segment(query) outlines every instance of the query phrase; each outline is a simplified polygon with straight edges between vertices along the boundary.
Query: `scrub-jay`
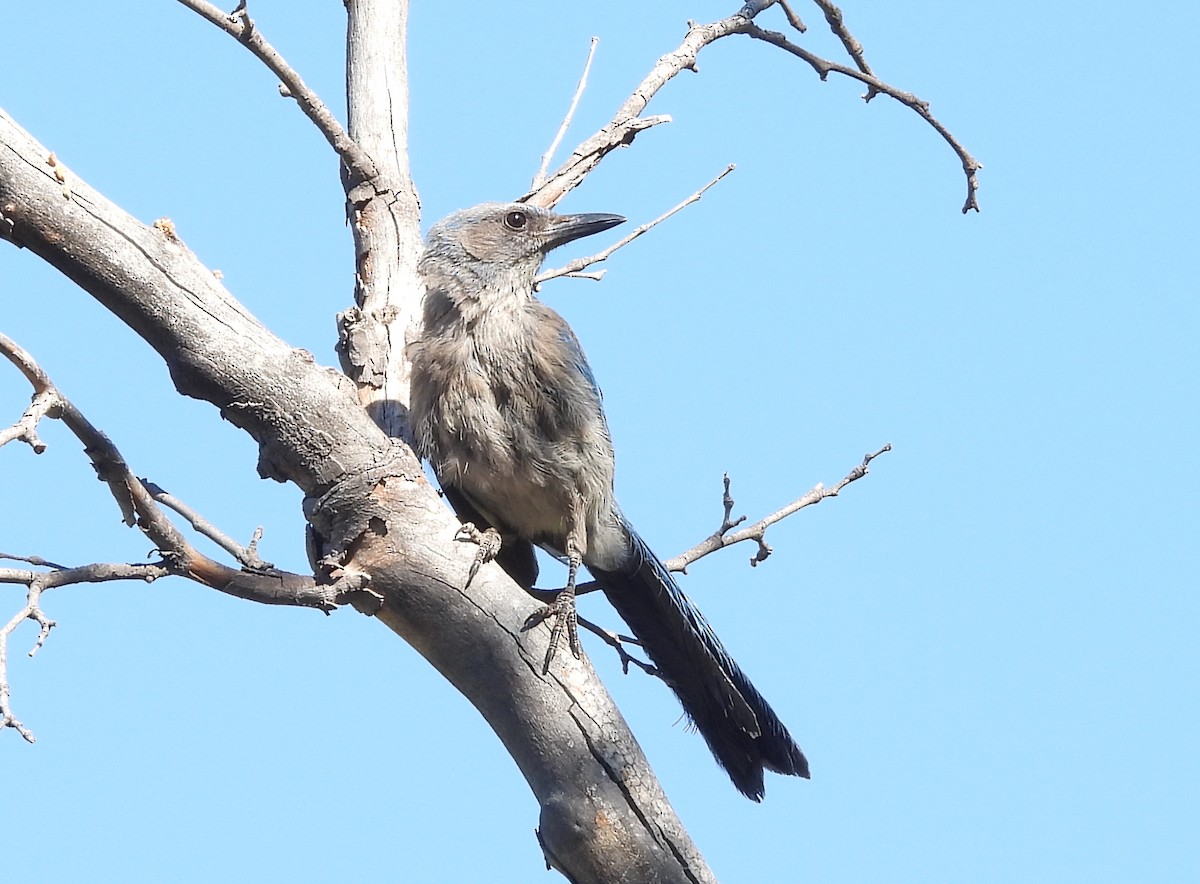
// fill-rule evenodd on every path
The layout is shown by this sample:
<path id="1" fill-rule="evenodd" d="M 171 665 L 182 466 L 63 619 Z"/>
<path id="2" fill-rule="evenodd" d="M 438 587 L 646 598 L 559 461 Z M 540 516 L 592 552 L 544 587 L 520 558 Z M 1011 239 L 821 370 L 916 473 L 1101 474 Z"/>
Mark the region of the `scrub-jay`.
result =
<path id="1" fill-rule="evenodd" d="M 462 518 L 493 529 L 502 541 L 496 560 L 525 588 L 532 588 L 537 575 L 534 544 L 565 557 L 569 569 L 567 587 L 526 621 L 526 629 L 548 618 L 554 621 L 546 668 L 564 632 L 574 655 L 579 656 L 574 587 L 579 566 L 585 563 L 615 609 L 627 623 L 736 787 L 754 801 L 763 798 L 763 768 L 808 778 L 808 762 L 779 719 L 724 648 L 705 619 L 674 582 L 667 569 L 625 519 L 614 497 L 614 455 L 597 385 L 576 336 L 564 320 L 534 296 L 534 277 L 550 249 L 625 221 L 610 214 L 560 215 L 532 205 L 491 203 L 458 212 L 433 225 L 419 267 L 426 288 L 422 331 L 412 345 L 412 420 L 420 453 L 430 461 L 445 493 Z"/>

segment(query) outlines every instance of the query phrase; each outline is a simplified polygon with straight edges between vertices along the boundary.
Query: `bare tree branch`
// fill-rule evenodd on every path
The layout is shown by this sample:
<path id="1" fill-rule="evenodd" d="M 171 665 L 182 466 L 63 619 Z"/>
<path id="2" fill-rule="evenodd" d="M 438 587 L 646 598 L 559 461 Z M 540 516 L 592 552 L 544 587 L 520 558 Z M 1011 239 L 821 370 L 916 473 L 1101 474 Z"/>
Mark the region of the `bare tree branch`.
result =
<path id="1" fill-rule="evenodd" d="M 721 525 L 713 534 L 694 547 L 666 561 L 669 570 L 686 573 L 688 566 L 706 555 L 744 541 L 753 540 L 758 544 L 759 550 L 750 561 L 752 567 L 764 561 L 773 552 L 764 539 L 767 528 L 803 508 L 816 504 L 827 498 L 835 497 L 849 484 L 867 475 L 869 463 L 892 448 L 889 442 L 876 452 L 865 455 L 861 463 L 831 489 L 819 484 L 798 499 L 740 531 L 728 533 L 744 521 L 744 517 L 732 519 L 733 500 L 730 493 L 730 480 L 727 474 L 724 478 L 723 508 L 724 514 Z"/>
<path id="2" fill-rule="evenodd" d="M 56 622 L 46 616 L 40 605 L 41 594 L 45 589 L 85 582 L 90 583 L 133 579 L 151 581 L 174 573 L 162 564 L 118 564 L 96 563 L 78 568 L 63 568 L 55 565 L 55 570 L 47 572 L 0 568 L 0 583 L 19 583 L 27 586 L 26 603 L 0 630 L 0 729 L 12 728 L 31 744 L 36 741 L 32 731 L 16 718 L 11 707 L 11 689 L 8 677 L 8 653 L 9 641 L 14 631 L 27 619 L 38 623 L 39 630 L 35 643 L 28 653 L 31 658 L 43 645 Z M 17 559 L 40 565 L 42 560 L 33 557 L 27 558 L 0 554 L 0 558 Z"/>
<path id="3" fill-rule="evenodd" d="M 299 74 L 261 34 L 248 14 L 246 1 L 242 0 L 232 13 L 226 13 L 218 7 L 204 0 L 177 0 L 183 5 L 192 10 L 240 42 L 280 79 L 282 94 L 295 100 L 300 108 L 314 124 L 341 158 L 349 172 L 350 179 L 356 184 L 374 179 L 378 174 L 374 163 L 370 157 L 346 131 L 330 110 L 313 90 L 307 86 Z"/>
<path id="4" fill-rule="evenodd" d="M 842 11 L 834 4 L 828 0 L 813 0 L 823 12 L 826 20 L 834 34 L 840 39 L 847 52 L 861 72 L 873 77 L 874 73 L 865 59 L 865 52 L 861 44 L 849 31 L 844 22 Z M 878 92 L 874 87 L 869 87 L 867 93 L 862 97 L 869 102 Z"/>
<path id="5" fill-rule="evenodd" d="M 142 484 L 155 501 L 183 516 L 198 533 L 208 538 L 231 554 L 244 567 L 258 570 L 273 569 L 274 565 L 261 559 L 257 553 L 257 544 L 262 535 L 262 527 L 257 528 L 254 537 L 248 545 L 242 546 L 185 503 L 153 483 L 143 479 Z"/>
<path id="6" fill-rule="evenodd" d="M 476 706 L 510 752 L 540 804 L 539 840 L 574 881 L 714 880 L 668 802 L 629 729 L 587 660 L 564 660 L 561 670 L 541 675 L 547 644 L 545 630 L 519 632 L 530 608 L 529 597 L 497 566 L 484 567 L 467 591 L 462 585 L 468 564 L 453 537 L 459 525 L 433 491 L 411 449 L 383 433 L 343 377 L 281 341 L 239 304 L 185 246 L 123 212 L 82 180 L 73 177 L 71 200 L 46 164 L 49 151 L 0 110 L 0 235 L 48 261 L 95 297 L 158 351 L 179 391 L 210 403 L 258 443 L 260 475 L 295 483 L 305 492 L 304 512 L 312 528 L 314 559 L 344 586 L 367 587 L 375 600 L 373 615 L 419 651 Z M 389 264 L 397 286 L 412 298 L 415 268 L 374 238 L 369 260 Z M 373 33 L 365 21 L 357 23 L 366 40 Z M 133 487 L 156 505 L 139 483 Z"/>
<path id="7" fill-rule="evenodd" d="M 374 161 L 379 175 L 362 183 L 345 178 L 348 220 L 355 244 L 354 305 L 337 315 L 339 335 L 337 350 L 343 369 L 358 387 L 358 399 L 379 427 L 391 437 L 413 442 L 407 415 L 409 388 L 409 364 L 405 355 L 405 342 L 418 317 L 423 290 L 416 269 L 422 245 L 419 198 L 412 177 L 408 152 L 409 98 L 407 64 L 408 0 L 344 0 L 347 13 L 346 49 L 348 116 L 349 134 Z"/>
<path id="8" fill-rule="evenodd" d="M 173 573 L 245 599 L 271 604 L 284 604 L 332 610 L 336 607 L 336 591 L 330 586 L 317 584 L 313 577 L 279 571 L 238 545 L 189 508 L 152 486 L 200 530 L 225 548 L 247 567 L 248 571 L 232 569 L 202 554 L 189 543 L 164 514 L 147 484 L 133 475 L 120 452 L 108 437 L 94 426 L 71 401 L 64 397 L 33 358 L 6 336 L 0 333 L 0 353 L 16 364 L 35 387 L 35 395 L 52 404 L 44 411 L 47 416 L 59 418 L 83 444 L 99 478 L 108 485 L 127 525 L 139 527 L 154 543 Z M 87 570 L 75 568 L 71 582 L 86 580 Z"/>
<path id="9" fill-rule="evenodd" d="M 723 478 L 722 522 L 713 534 L 692 548 L 664 562 L 669 571 L 686 573 L 689 565 L 710 554 L 748 540 L 756 541 L 759 551 L 749 560 L 752 567 L 766 560 L 773 550 L 765 541 L 765 531 L 772 525 L 802 509 L 839 494 L 846 485 L 867 475 L 869 463 L 893 447 L 888 443 L 875 452 L 865 455 L 862 461 L 831 489 L 819 484 L 807 493 L 791 503 L 738 532 L 729 533 L 747 520 L 745 516 L 733 517 L 735 503 L 731 493 L 731 480 L 727 473 Z M 623 644 L 639 644 L 635 638 L 617 634 L 580 618 L 579 623 L 599 637 L 617 652 L 621 660 L 623 671 L 627 674 L 630 663 L 636 664 L 651 676 L 660 677 L 658 669 L 628 654 Z M 558 591 L 531 588 L 525 591 L 543 603 L 552 603 Z M 576 586 L 577 597 L 600 589 L 598 582 L 590 581 Z"/>
<path id="10" fill-rule="evenodd" d="M 806 61 L 824 81 L 831 72 L 856 79 L 868 86 L 867 100 L 877 93 L 889 95 L 914 110 L 943 137 L 959 157 L 967 180 L 967 198 L 962 211 L 979 210 L 977 172 L 982 166 L 930 112 L 928 103 L 875 77 L 866 61 L 861 46 L 845 26 L 837 7 L 818 0 L 834 33 L 838 35 L 857 66 L 853 68 L 827 60 L 799 46 L 780 33 L 763 29 L 754 22 L 759 13 L 776 4 L 777 0 L 750 0 L 739 11 L 728 17 L 708 24 L 689 23 L 688 31 L 679 47 L 661 57 L 620 107 L 609 123 L 576 147 L 570 157 L 539 186 L 533 188 L 522 199 L 541 206 L 553 207 L 583 180 L 614 149 L 630 145 L 639 131 L 670 119 L 664 116 L 641 117 L 649 102 L 664 85 L 684 70 L 697 71 L 697 55 L 707 45 L 733 34 L 743 34 L 776 46 Z M 791 25 L 802 33 L 803 25 L 790 7 L 783 9 Z"/>
<path id="11" fill-rule="evenodd" d="M 591 38 L 589 51 L 584 68 L 567 112 L 551 144 L 542 157 L 540 166 L 531 183 L 531 190 L 535 190 L 545 182 L 549 165 L 572 121 L 582 95 L 586 87 L 587 79 L 595 54 L 599 39 L 595 36 Z"/>
<path id="12" fill-rule="evenodd" d="M 796 12 L 791 7 L 787 0 L 779 0 L 779 5 L 783 11 L 790 25 L 800 33 L 805 33 L 807 28 Z"/>
<path id="13" fill-rule="evenodd" d="M 631 655 L 625 649 L 625 644 L 641 645 L 635 637 L 623 635 L 604 628 L 580 616 L 578 620 L 578 625 L 593 633 L 616 651 L 619 656 L 624 674 L 628 674 L 630 664 L 635 665 L 651 676 L 661 678 L 661 673 L 655 666 Z M 596 584 L 588 584 L 594 588 Z"/>
<path id="14" fill-rule="evenodd" d="M 977 173 L 982 167 L 945 126 L 932 115 L 928 103 L 911 93 L 900 90 L 860 70 L 826 60 L 793 43 L 781 33 L 762 29 L 753 22 L 747 22 L 738 32 L 778 47 L 807 62 L 824 81 L 831 71 L 859 81 L 870 87 L 864 98 L 868 100 L 876 93 L 886 94 L 913 110 L 920 116 L 945 140 L 960 159 L 967 182 L 967 196 L 962 211 L 965 215 L 970 210 L 979 211 Z"/>
<path id="15" fill-rule="evenodd" d="M 709 25 L 691 25 L 682 43 L 677 49 L 662 56 L 620 107 L 610 122 L 575 148 L 571 155 L 541 186 L 531 190 L 522 199 L 541 206 L 553 207 L 582 182 L 588 173 L 611 151 L 631 144 L 638 133 L 655 125 L 671 121 L 667 115 L 641 117 L 648 103 L 662 87 L 684 69 L 695 69 L 696 57 L 702 47 L 734 31 L 743 22 L 742 13 L 737 14 Z"/>
<path id="16" fill-rule="evenodd" d="M 343 363 L 359 390 L 270 333 L 223 289 L 165 222 L 148 228 L 110 204 L 0 111 L 0 237 L 26 247 L 68 275 L 158 350 L 180 392 L 210 402 L 260 445 L 260 475 L 300 486 L 313 537 L 314 563 L 334 584 L 318 585 L 311 577 L 274 571 L 256 555 L 257 537 L 243 548 L 177 501 L 133 476 L 120 454 L 48 381 L 35 383 L 34 402 L 0 441 L 21 441 L 43 451 L 36 424 L 44 417 L 61 417 L 80 438 L 127 520 L 152 538 L 163 560 L 142 565 L 100 564 L 68 569 L 33 556 L 22 558 L 32 569 L 0 569 L 0 580 L 29 586 L 25 607 L 0 633 L 0 721 L 18 731 L 3 670 L 8 638 L 24 619 L 39 623 L 38 647 L 54 625 L 39 606 L 45 587 L 93 579 L 152 579 L 177 573 L 241 597 L 324 608 L 351 599 L 408 641 L 478 708 L 512 755 L 542 806 L 538 836 L 548 858 L 574 880 L 711 880 L 711 874 L 679 823 L 588 661 L 564 660 L 562 670 L 543 677 L 544 634 L 520 632 L 529 600 L 497 567 L 482 568 L 467 590 L 462 579 L 469 566 L 451 539 L 457 526 L 426 482 L 419 463 L 406 444 L 404 334 L 420 300 L 418 204 L 407 166 L 406 0 L 346 0 L 349 119 L 346 132 L 257 31 L 242 1 L 229 16 L 200 0 L 179 0 L 241 41 L 273 70 L 344 160 L 349 219 L 356 239 L 356 305 L 339 317 Z M 774 43 L 752 20 L 779 0 L 751 0 L 735 15 L 709 25 L 690 25 L 680 49 L 662 56 L 612 120 L 526 196 L 541 205 L 554 205 L 608 153 L 670 117 L 641 115 L 660 87 L 684 69 L 695 70 L 699 49 L 734 32 Z M 766 526 L 855 482 L 884 447 L 828 492 L 823 487 L 740 532 L 726 484 L 725 514 L 713 549 L 754 538 L 764 559 Z M 166 516 L 164 506 L 182 514 L 243 563 L 240 571 L 196 553 Z M 825 63 L 872 86 L 876 78 L 843 39 L 858 70 Z M 961 150 L 972 208 L 976 162 Z M 628 666 L 625 637 L 602 631 Z M 679 569 L 708 553 L 692 551 L 677 559 Z M 619 873 L 600 874 L 598 859 L 611 859 Z M 793 29 L 804 27 L 789 6 L 782 7 Z"/>
<path id="17" fill-rule="evenodd" d="M 0 559 L 14 561 L 20 561 L 40 567 L 46 567 L 58 570 L 66 570 L 68 567 L 42 558 L 38 556 L 27 556 L 12 554 L 0 551 Z M 0 582 L 17 582 L 24 583 L 29 581 L 23 579 L 17 580 L 0 580 Z M 30 572 L 20 572 L 23 573 L 32 573 Z"/>
<path id="18" fill-rule="evenodd" d="M 42 417 L 60 418 L 83 444 L 99 478 L 107 483 L 127 525 L 137 525 L 154 543 L 163 559 L 153 564 L 96 563 L 69 568 L 37 557 L 0 554 L 0 558 L 23 561 L 50 571 L 0 568 L 0 583 L 19 583 L 27 585 L 26 604 L 0 630 L 0 729 L 13 728 L 28 742 L 34 742 L 33 733 L 13 714 L 7 666 L 8 641 L 16 628 L 27 619 L 38 623 L 40 631 L 30 657 L 42 646 L 55 622 L 46 617 L 39 603 L 44 590 L 67 585 L 132 579 L 150 581 L 169 575 L 182 576 L 242 598 L 265 603 L 299 605 L 331 611 L 343 600 L 343 584 L 320 585 L 311 577 L 279 571 L 261 560 L 253 548 L 242 548 L 192 510 L 155 487 L 156 494 L 132 474 L 119 451 L 107 436 L 92 425 L 70 401 L 64 397 L 32 356 L 8 337 L 0 333 L 0 353 L 17 366 L 34 388 L 34 404 L 9 431 L 0 432 L 0 446 L 17 439 L 29 442 L 38 454 L 47 447 L 36 438 L 36 423 Z M 249 571 L 235 571 L 203 555 L 186 541 L 157 506 L 155 497 L 185 515 L 197 529 L 230 551 Z"/>
<path id="19" fill-rule="evenodd" d="M 37 742 L 34 735 L 13 713 L 10 701 L 10 687 L 7 674 L 7 656 L 9 639 L 15 629 L 27 619 L 32 619 L 39 624 L 39 633 L 34 646 L 29 653 L 31 657 L 41 647 L 55 622 L 46 618 L 39 605 L 40 588 L 35 588 L 35 581 L 31 578 L 25 606 L 0 629 L 0 730 L 11 727 L 29 743 Z M 0 569 L 0 580 L 3 576 L 3 571 L 8 569 Z"/>
<path id="20" fill-rule="evenodd" d="M 585 268 L 604 261 L 618 250 L 691 204 L 700 200 L 704 193 L 735 169 L 735 164 L 730 164 L 727 168 L 706 184 L 688 197 L 655 219 L 639 226 L 622 239 L 598 253 L 588 257 L 573 260 L 563 267 L 541 273 L 535 278 L 535 286 L 554 278 L 566 276 L 599 279 L 603 274 L 587 274 L 581 273 Z"/>
<path id="21" fill-rule="evenodd" d="M 406 413 L 408 382 L 403 340 L 415 317 L 420 293 L 414 291 L 415 265 L 419 249 L 419 203 L 409 170 L 407 150 L 396 150 L 397 144 L 406 146 L 408 98 L 406 60 L 407 2 L 376 3 L 347 0 L 347 72 L 350 116 L 348 132 L 304 80 L 261 35 L 242 1 L 229 15 L 205 0 L 178 1 L 240 41 L 281 80 L 281 92 L 295 100 L 343 160 L 348 217 L 356 244 L 355 305 L 338 314 L 338 351 L 344 370 L 359 387 L 359 399 L 382 429 L 393 437 L 410 439 Z M 358 117 L 368 118 L 368 126 L 357 125 Z"/>
<path id="22" fill-rule="evenodd" d="M 52 396 L 40 391 L 34 395 L 30 405 L 16 422 L 10 427 L 0 431 L 0 448 L 11 441 L 21 441 L 27 443 L 36 454 L 41 454 L 47 447 L 36 431 L 38 423 L 52 411 L 56 404 Z"/>
<path id="23" fill-rule="evenodd" d="M 348 217 L 356 244 L 355 305 L 338 315 L 339 336 L 338 351 L 344 370 L 359 387 L 359 399 L 379 425 L 392 437 L 409 438 L 405 407 L 408 387 L 403 341 L 416 315 L 419 291 L 414 292 L 415 266 L 420 245 L 418 200 L 409 170 L 407 151 L 395 147 L 407 144 L 407 82 L 406 59 L 407 3 L 347 0 L 347 72 L 350 116 L 348 132 L 302 78 L 261 35 L 250 16 L 244 0 L 229 14 L 205 0 L 178 1 L 240 41 L 280 79 L 285 96 L 293 97 L 343 160 Z M 358 126 L 358 118 L 366 118 L 368 125 Z"/>

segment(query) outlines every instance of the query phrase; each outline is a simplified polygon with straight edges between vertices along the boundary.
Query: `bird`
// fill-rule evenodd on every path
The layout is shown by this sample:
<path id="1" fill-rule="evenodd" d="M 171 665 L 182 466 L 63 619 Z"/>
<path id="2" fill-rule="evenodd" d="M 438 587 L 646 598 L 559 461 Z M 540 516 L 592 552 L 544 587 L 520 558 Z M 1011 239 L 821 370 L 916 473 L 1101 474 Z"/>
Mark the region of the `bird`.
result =
<path id="1" fill-rule="evenodd" d="M 579 341 L 565 319 L 535 296 L 536 276 L 547 254 L 554 248 L 624 223 L 620 214 L 560 214 L 532 203 L 486 203 L 453 213 L 430 227 L 418 268 L 425 289 L 419 330 L 407 348 L 411 364 L 410 416 L 418 452 L 430 463 L 447 499 L 482 542 L 467 583 L 481 562 L 493 557 L 524 588 L 531 591 L 539 571 L 533 548 L 540 547 L 567 561 L 567 585 L 525 621 L 524 630 L 548 620 L 554 621 L 543 670 L 547 672 L 563 636 L 575 657 L 580 656 L 575 598 L 579 567 L 585 566 L 626 624 L 738 790 L 755 802 L 764 798 L 764 770 L 809 778 L 809 762 L 782 722 L 722 645 L 712 628 L 621 511 L 614 494 L 615 458 L 600 391 Z"/>

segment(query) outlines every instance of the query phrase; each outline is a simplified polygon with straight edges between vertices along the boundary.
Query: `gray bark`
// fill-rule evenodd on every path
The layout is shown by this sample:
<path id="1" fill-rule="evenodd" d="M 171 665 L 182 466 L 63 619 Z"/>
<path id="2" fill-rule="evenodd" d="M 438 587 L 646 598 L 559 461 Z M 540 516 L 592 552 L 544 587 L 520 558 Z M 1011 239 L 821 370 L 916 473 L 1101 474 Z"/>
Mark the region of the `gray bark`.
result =
<path id="1" fill-rule="evenodd" d="M 0 236 L 49 262 L 114 313 L 160 354 L 179 392 L 211 403 L 258 442 L 260 475 L 294 483 L 306 493 L 306 514 L 320 537 L 326 564 L 317 577 L 327 580 L 332 569 L 366 576 L 379 599 L 374 616 L 410 643 L 476 706 L 510 752 L 540 803 L 539 837 L 548 861 L 573 881 L 712 881 L 712 876 L 676 818 L 618 710 L 587 661 L 564 660 L 548 678 L 540 675 L 547 631 L 518 632 L 531 602 L 495 565 L 483 569 L 468 591 L 462 587 L 471 550 L 451 541 L 458 524 L 425 478 L 409 446 L 382 431 L 348 379 L 277 338 L 245 309 L 171 232 L 142 224 L 60 165 L 51 166 L 48 151 L 0 110 Z M 356 185 L 360 218 L 366 218 L 366 251 L 376 272 L 388 265 L 386 291 L 415 298 L 415 214 L 394 241 L 378 232 L 393 221 L 392 209 L 376 211 L 374 200 L 394 201 L 397 186 L 366 182 Z M 410 187 L 405 213 L 416 212 Z M 366 398 L 368 406 L 399 400 Z"/>

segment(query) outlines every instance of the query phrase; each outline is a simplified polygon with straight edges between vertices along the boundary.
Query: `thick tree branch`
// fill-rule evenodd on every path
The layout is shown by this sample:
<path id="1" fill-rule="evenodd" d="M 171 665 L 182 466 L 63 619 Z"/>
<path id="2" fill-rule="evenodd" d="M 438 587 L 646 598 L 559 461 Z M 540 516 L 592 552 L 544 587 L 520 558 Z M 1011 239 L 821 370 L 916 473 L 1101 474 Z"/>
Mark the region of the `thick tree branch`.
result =
<path id="1" fill-rule="evenodd" d="M 713 880 L 663 794 L 622 717 L 586 660 L 568 660 L 542 677 L 548 630 L 519 631 L 530 610 L 529 598 L 495 565 L 484 566 L 468 591 L 463 588 L 469 561 L 453 538 L 459 525 L 427 482 L 411 449 L 381 432 L 341 377 L 279 340 L 238 304 L 178 238 L 138 222 L 73 175 L 69 198 L 48 159 L 49 152 L 0 111 L 0 236 L 28 249 L 63 271 L 158 350 L 180 392 L 208 401 L 259 443 L 261 475 L 294 482 L 306 492 L 305 513 L 313 527 L 318 557 L 329 577 L 367 585 L 378 601 L 374 615 L 413 645 L 480 710 L 518 764 L 541 806 L 539 837 L 570 880 Z"/>
<path id="2" fill-rule="evenodd" d="M 358 385 L 360 399 L 387 434 L 404 439 L 407 433 L 407 365 L 403 355 L 405 335 L 414 320 L 420 292 L 413 289 L 415 263 L 419 250 L 419 203 L 409 170 L 407 152 L 396 148 L 407 143 L 408 92 L 406 67 L 407 3 L 390 0 L 348 0 L 347 63 L 350 120 L 348 133 L 299 75 L 261 35 L 242 1 L 231 14 L 204 0 L 178 1 L 240 41 L 280 79 L 286 95 L 293 97 L 342 158 L 348 215 L 356 245 L 355 305 L 339 315 L 339 352 L 344 370 Z"/>
<path id="3" fill-rule="evenodd" d="M 406 339 L 417 318 L 423 290 L 415 268 L 422 247 L 419 198 L 411 176 L 408 153 L 407 1 L 395 0 L 345 0 L 347 15 L 347 77 L 348 123 L 351 136 L 374 160 L 378 175 L 365 182 L 346 177 L 347 217 L 355 242 L 355 305 L 338 315 L 338 351 L 342 368 L 358 386 L 359 399 L 386 434 L 412 442 L 407 416 L 409 370 L 404 350 Z"/>

